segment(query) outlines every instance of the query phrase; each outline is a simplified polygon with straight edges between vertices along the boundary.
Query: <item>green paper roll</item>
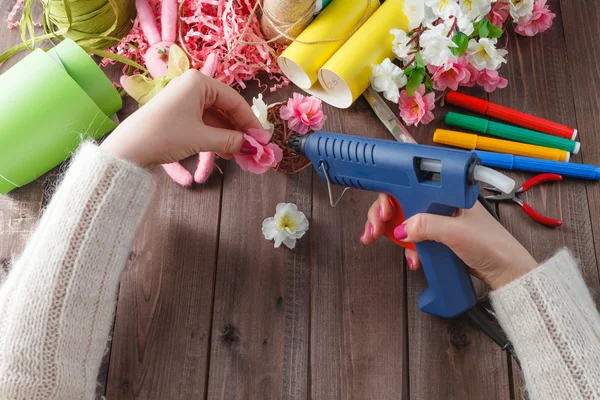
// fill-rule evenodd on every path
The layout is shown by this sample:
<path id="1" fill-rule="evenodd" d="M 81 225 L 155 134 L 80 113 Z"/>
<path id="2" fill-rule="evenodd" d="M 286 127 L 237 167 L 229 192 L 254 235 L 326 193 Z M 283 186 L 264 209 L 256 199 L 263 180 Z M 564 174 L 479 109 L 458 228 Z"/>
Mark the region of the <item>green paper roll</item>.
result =
<path id="1" fill-rule="evenodd" d="M 4 195 L 14 189 L 31 182 L 61 163 L 79 146 L 82 141 L 89 138 L 98 139 L 116 127 L 110 117 L 122 107 L 121 97 L 110 81 L 87 53 L 68 38 L 47 53 L 39 48 L 0 76 L 0 194 Z"/>

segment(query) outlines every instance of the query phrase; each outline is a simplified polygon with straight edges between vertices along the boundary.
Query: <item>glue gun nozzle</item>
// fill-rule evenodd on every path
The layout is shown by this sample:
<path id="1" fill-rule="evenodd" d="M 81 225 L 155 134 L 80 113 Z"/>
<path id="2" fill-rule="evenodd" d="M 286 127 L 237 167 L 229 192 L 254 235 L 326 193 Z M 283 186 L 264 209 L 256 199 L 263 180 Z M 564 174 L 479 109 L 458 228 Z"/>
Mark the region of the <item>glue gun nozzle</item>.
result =
<path id="1" fill-rule="evenodd" d="M 304 151 L 305 143 L 307 139 L 307 136 L 293 136 L 292 138 L 288 140 L 287 145 L 299 155 L 304 155 Z"/>

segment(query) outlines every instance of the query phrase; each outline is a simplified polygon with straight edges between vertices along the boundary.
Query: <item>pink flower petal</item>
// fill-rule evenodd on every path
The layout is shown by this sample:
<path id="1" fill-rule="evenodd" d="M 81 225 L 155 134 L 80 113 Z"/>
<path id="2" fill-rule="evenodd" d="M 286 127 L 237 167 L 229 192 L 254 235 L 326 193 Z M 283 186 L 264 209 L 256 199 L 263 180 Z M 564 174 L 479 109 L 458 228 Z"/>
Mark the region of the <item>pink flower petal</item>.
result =
<path id="1" fill-rule="evenodd" d="M 280 109 L 280 115 L 281 119 L 286 120 L 287 120 L 293 116 L 293 113 L 291 109 L 287 106 L 282 106 Z"/>
<path id="2" fill-rule="evenodd" d="M 258 142 L 264 145 L 265 144 L 269 143 L 271 139 L 271 133 L 263 129 L 251 128 L 252 129 L 248 129 L 247 134 L 252 137 Z"/>
<path id="3" fill-rule="evenodd" d="M 271 166 L 273 167 L 283 159 L 283 152 L 280 147 L 274 144 L 270 144 L 266 146 L 271 149 L 273 153 L 273 156 L 276 164 Z"/>

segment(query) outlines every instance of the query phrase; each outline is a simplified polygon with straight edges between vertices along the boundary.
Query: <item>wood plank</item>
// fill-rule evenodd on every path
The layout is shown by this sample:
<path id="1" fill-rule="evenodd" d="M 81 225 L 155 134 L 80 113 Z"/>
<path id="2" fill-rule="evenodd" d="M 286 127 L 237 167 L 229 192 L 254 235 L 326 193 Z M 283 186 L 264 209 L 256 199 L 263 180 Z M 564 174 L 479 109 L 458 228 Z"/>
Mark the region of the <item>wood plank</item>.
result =
<path id="1" fill-rule="evenodd" d="M 484 334 L 465 318 L 446 320 L 423 313 L 417 307 L 418 296 L 428 285 L 422 272 L 413 273 L 408 271 L 407 285 L 408 329 L 408 343 L 410 370 L 410 398 L 415 399 L 510 399 L 508 367 L 506 357 L 498 347 Z M 465 112 L 449 104 L 443 107 L 438 105 L 435 120 L 428 125 L 409 128 L 419 143 L 440 146 L 432 142 L 433 133 L 436 128 L 455 129 L 444 124 L 443 119 L 448 111 Z M 483 283 L 473 278 L 477 296 L 485 296 L 487 288 Z M 485 98 L 487 93 L 475 88 L 460 91 L 479 97 Z"/>
<path id="2" fill-rule="evenodd" d="M 579 131 L 578 138 L 581 142 L 582 147 L 580 160 L 585 163 L 600 165 L 600 142 L 598 135 L 600 124 L 600 70 L 598 66 L 600 62 L 600 45 L 597 41 L 598 32 L 600 24 L 600 5 L 594 1 L 577 2 L 570 0 L 561 0 L 560 7 L 562 18 L 562 24 L 566 45 L 568 68 L 562 69 L 563 77 L 562 81 L 571 84 L 571 89 L 574 108 L 566 107 L 566 113 L 570 118 L 564 122 L 573 123 L 575 120 Z M 577 250 L 576 253 L 585 267 L 582 271 L 597 304 L 600 304 L 600 291 L 598 279 L 598 256 L 600 252 L 600 185 L 596 181 L 584 182 L 593 236 L 592 241 L 595 245 L 595 259 L 587 252 Z M 584 218 L 586 214 L 584 207 L 573 209 Z M 555 20 L 556 30 L 560 30 L 560 20 Z M 581 190 L 577 193 L 583 196 L 585 191 Z M 570 79 L 564 77 L 568 70 Z M 560 5 L 554 1 L 557 10 Z M 578 207 L 579 203 L 573 204 Z"/>
<path id="3" fill-rule="evenodd" d="M 211 349 L 211 365 L 208 390 L 208 399 L 235 399 L 270 398 L 305 399 L 307 391 L 308 352 L 309 340 L 309 286 L 310 280 L 309 247 L 311 231 L 298 242 L 294 251 L 285 248 L 273 249 L 273 243 L 265 240 L 261 232 L 263 218 L 274 216 L 276 204 L 283 202 L 293 202 L 311 219 L 311 170 L 307 169 L 299 174 L 288 176 L 270 171 L 262 176 L 243 172 L 235 163 L 229 162 L 226 166 L 223 194 L 220 236 Z M 291 87 L 277 92 L 264 94 L 267 104 L 283 100 L 291 96 Z M 257 93 L 255 88 L 244 91 L 248 101 Z"/>
<path id="4" fill-rule="evenodd" d="M 311 294 L 311 393 L 313 399 L 380 399 L 407 398 L 405 335 L 406 320 L 405 313 L 403 250 L 386 240 L 381 240 L 370 246 L 363 245 L 360 240 L 369 207 L 376 198 L 377 194 L 356 190 L 348 191 L 337 208 L 331 208 L 325 183 L 315 174 L 314 179 L 313 212 L 314 217 L 311 232 L 312 289 Z M 335 132 L 391 139 L 390 135 L 376 118 L 362 97 L 349 110 L 337 110 L 326 106 L 327 124 L 325 129 Z"/>
<path id="5" fill-rule="evenodd" d="M 131 254 L 129 263 L 122 277 L 113 335 L 107 393 L 107 398 L 132 399 L 179 399 L 202 398 L 205 392 L 208 363 L 212 306 L 222 178 L 219 173 L 213 174 L 207 184 L 186 189 L 176 185 L 159 166 L 153 173 L 156 180 L 156 192 Z M 196 158 L 187 161 L 184 165 L 191 170 L 196 166 Z"/>
<path id="6" fill-rule="evenodd" d="M 508 64 L 502 71 L 509 81 L 509 86 L 490 95 L 491 101 L 571 126 L 577 124 L 573 103 L 574 93 L 570 83 L 566 50 L 574 44 L 573 40 L 566 45 L 561 24 L 561 8 L 558 0 L 548 1 L 549 8 L 558 14 L 551 29 L 532 38 L 519 36 L 509 29 Z M 599 287 L 597 262 L 589 212 L 594 212 L 593 201 L 598 201 L 588 190 L 595 190 L 593 185 L 589 185 L 586 197 L 586 181 L 568 179 L 558 184 L 545 185 L 531 190 L 521 197 L 535 209 L 543 214 L 563 220 L 562 228 L 551 229 L 536 223 L 530 219 L 514 204 L 499 204 L 499 213 L 504 226 L 529 250 L 536 260 L 541 262 L 553 255 L 559 248 L 567 246 L 579 260 L 586 281 L 598 298 Z M 580 135 L 584 155 L 588 151 L 598 159 L 600 145 L 594 142 L 595 132 L 588 127 L 586 132 Z M 525 385 L 519 368 L 513 362 L 515 397 L 520 399 L 525 393 Z M 520 184 L 536 174 L 514 172 L 509 174 Z M 577 53 L 573 53 L 578 63 L 581 55 L 590 51 L 582 42 Z M 579 4 L 564 8 L 575 8 L 587 15 L 587 11 Z M 577 67 L 577 75 L 571 76 L 571 80 L 579 81 L 579 71 L 586 68 Z M 571 157 L 571 162 L 582 162 L 581 154 Z M 597 224 L 599 214 L 595 211 L 593 218 Z M 587 81 L 588 92 L 595 90 Z M 588 36 L 588 43 L 594 42 Z M 589 67 L 595 72 L 596 67 Z"/>

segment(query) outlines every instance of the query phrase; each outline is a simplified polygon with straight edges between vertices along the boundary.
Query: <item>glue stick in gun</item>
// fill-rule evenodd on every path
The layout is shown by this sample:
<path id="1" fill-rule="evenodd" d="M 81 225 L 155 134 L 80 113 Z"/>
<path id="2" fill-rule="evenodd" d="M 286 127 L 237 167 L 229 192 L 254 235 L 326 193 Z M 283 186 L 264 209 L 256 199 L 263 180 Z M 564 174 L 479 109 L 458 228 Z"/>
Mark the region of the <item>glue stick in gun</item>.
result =
<path id="1" fill-rule="evenodd" d="M 470 209 L 477 199 L 480 189 L 479 180 L 491 184 L 506 192 L 511 192 L 515 184 L 513 180 L 491 169 L 481 166 L 476 155 L 472 152 L 323 132 L 316 132 L 311 135 L 292 138 L 289 143 L 297 154 L 302 154 L 309 158 L 321 178 L 328 183 L 389 194 L 396 202 L 393 226 L 385 233 L 387 237 L 403 247 L 414 249 L 418 252 L 429 287 L 419 295 L 418 306 L 422 311 L 445 318 L 455 317 L 471 310 L 475 313 L 476 296 L 466 265 L 444 244 L 432 241 L 426 241 L 414 244 L 397 241 L 393 235 L 393 228 L 416 213 L 431 213 L 449 216 L 458 208 Z M 508 342 L 501 331 L 497 332 L 490 322 L 482 322 L 481 315 L 474 315 L 475 322 L 491 336 L 496 335 L 502 346 L 507 347 Z"/>

